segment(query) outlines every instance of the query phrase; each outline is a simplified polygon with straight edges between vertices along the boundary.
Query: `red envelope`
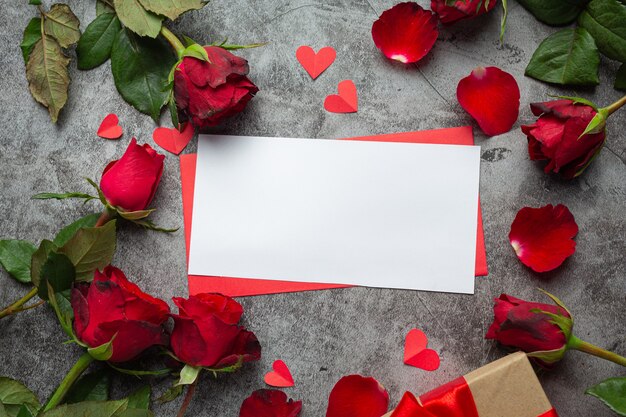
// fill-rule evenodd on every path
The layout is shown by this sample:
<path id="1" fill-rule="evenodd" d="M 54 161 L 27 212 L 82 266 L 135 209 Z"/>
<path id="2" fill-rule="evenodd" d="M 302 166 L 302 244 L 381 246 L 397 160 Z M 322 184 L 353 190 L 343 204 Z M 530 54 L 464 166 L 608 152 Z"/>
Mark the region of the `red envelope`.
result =
<path id="1" fill-rule="evenodd" d="M 217 292 L 233 297 L 316 290 L 351 287 L 351 285 L 310 283 L 257 279 L 188 275 L 188 282 L 190 295 L 206 292 Z M 362 137 L 346 138 L 345 140 L 380 141 L 395 142 L 441 144 L 473 145 L 474 141 L 471 127 L 453 128 Z M 180 155 L 180 162 L 184 226 L 186 243 L 187 261 L 189 254 L 196 168 L 196 154 Z M 484 276 L 488 274 L 481 210 L 479 202 L 476 259 L 476 276 Z"/>

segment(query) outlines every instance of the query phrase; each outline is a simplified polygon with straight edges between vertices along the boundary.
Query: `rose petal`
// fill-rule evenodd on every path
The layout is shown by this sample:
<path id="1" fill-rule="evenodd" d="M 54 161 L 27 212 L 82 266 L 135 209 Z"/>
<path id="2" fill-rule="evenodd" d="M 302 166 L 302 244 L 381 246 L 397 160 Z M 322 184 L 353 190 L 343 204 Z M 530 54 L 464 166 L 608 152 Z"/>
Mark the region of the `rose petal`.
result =
<path id="1" fill-rule="evenodd" d="M 385 388 L 375 379 L 371 377 L 365 377 L 358 375 L 350 375 L 342 378 L 335 385 L 330 394 L 326 417 L 380 417 L 388 411 L 389 397 Z"/>
<path id="2" fill-rule="evenodd" d="M 247 398 L 243 402 L 240 410 L 239 417 L 295 417 L 299 416 L 302 408 L 302 402 L 289 399 L 284 392 L 277 390 L 262 389 L 254 392 Z"/>
<path id="3" fill-rule="evenodd" d="M 382 13 L 378 20 L 372 25 L 372 37 L 377 48 L 381 50 L 386 57 L 404 63 L 413 63 L 418 61 L 426 55 L 432 48 L 438 36 L 437 23 L 437 18 L 431 11 L 425 10 L 415 2 L 406 2 L 398 4 Z"/>
<path id="4" fill-rule="evenodd" d="M 537 272 L 544 272 L 552 270 L 561 265 L 565 259 L 574 254 L 576 244 L 573 238 L 578 233 L 578 227 L 573 216 L 567 207 L 560 204 L 554 207 L 550 204 L 541 208 L 535 208 L 525 207 L 520 210 L 511 226 L 509 239 L 519 259 L 527 266 Z"/>
<path id="5" fill-rule="evenodd" d="M 200 319 L 210 314 L 214 314 L 227 324 L 237 324 L 243 314 L 243 308 L 238 302 L 231 298 L 218 293 L 202 293 L 191 296 L 187 299 L 176 297 L 172 298 L 174 302 L 179 308 L 181 316 Z"/>
<path id="6" fill-rule="evenodd" d="M 477 122 L 484 133 L 490 136 L 501 134 L 509 131 L 515 123 L 519 115 L 520 93 L 518 85 L 514 77 L 496 67 L 477 67 L 468 77 L 462 78 L 457 87 L 457 97 L 460 104 Z"/>
<path id="7" fill-rule="evenodd" d="M 497 2 L 496 0 L 491 0 L 486 2 L 483 0 L 457 0 L 452 6 L 448 6 L 446 0 L 431 0 L 431 8 L 439 17 L 443 24 L 450 24 L 457 21 L 476 17 L 492 10 L 496 6 Z"/>

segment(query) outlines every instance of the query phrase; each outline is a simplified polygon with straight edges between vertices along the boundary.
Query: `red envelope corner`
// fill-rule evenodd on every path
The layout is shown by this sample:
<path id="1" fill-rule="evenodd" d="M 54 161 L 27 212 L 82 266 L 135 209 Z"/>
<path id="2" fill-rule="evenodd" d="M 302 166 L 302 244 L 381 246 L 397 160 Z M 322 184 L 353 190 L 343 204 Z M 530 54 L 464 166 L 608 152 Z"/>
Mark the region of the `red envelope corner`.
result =
<path id="1" fill-rule="evenodd" d="M 206 292 L 217 292 L 233 297 L 259 295 L 316 290 L 351 287 L 351 285 L 310 283 L 242 278 L 188 275 L 188 282 L 190 295 Z M 422 131 L 349 138 L 344 140 L 380 141 L 412 143 L 468 145 L 475 145 L 471 126 Z M 196 170 L 196 154 L 180 155 L 180 163 L 184 225 L 187 258 L 188 262 L 189 253 Z M 476 260 L 475 276 L 486 276 L 488 271 L 481 210 L 479 202 L 477 237 Z"/>

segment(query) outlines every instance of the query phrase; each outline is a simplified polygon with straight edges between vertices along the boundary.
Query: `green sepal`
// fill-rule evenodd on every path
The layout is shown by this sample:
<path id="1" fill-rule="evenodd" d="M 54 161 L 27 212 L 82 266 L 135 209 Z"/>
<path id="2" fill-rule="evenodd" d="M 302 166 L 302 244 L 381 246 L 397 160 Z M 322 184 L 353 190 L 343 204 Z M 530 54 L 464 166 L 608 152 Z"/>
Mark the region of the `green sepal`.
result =
<path id="1" fill-rule="evenodd" d="M 72 339 L 70 342 L 74 342 L 86 348 L 86 345 L 79 341 L 73 331 L 72 320 L 72 315 L 68 312 L 64 313 L 59 306 L 54 290 L 48 282 L 48 293 L 49 297 L 48 302 L 53 309 L 62 328 L 67 335 Z"/>
<path id="2" fill-rule="evenodd" d="M 113 342 L 117 335 L 117 332 L 109 342 L 108 342 L 96 347 L 91 347 L 87 349 L 88 353 L 95 359 L 101 361 L 108 361 L 112 357 L 113 353 Z"/>
<path id="3" fill-rule="evenodd" d="M 609 115 L 608 110 L 604 109 L 599 109 L 596 115 L 592 119 L 587 126 L 583 132 L 578 138 L 579 139 L 588 134 L 596 134 L 601 132 L 605 130 L 606 125 L 606 121 Z"/>
<path id="4" fill-rule="evenodd" d="M 195 40 L 188 36 L 183 34 L 182 36 L 184 45 L 187 46 L 189 46 L 193 44 L 197 44 L 198 42 L 195 41 Z"/>
<path id="5" fill-rule="evenodd" d="M 132 221 L 143 219 L 147 217 L 153 212 L 157 209 L 151 209 L 135 211 L 131 212 L 123 211 L 118 209 L 117 212 L 121 217 L 127 220 Z"/>
<path id="6" fill-rule="evenodd" d="M 179 126 L 179 131 L 180 129 L 180 121 L 178 115 L 178 110 L 177 105 L 175 100 L 175 96 L 173 90 L 170 93 L 170 97 L 168 101 L 168 108 L 173 126 Z"/>
<path id="7" fill-rule="evenodd" d="M 184 388 L 184 386 L 182 385 L 174 385 L 171 387 L 160 396 L 157 400 L 158 402 L 163 403 L 171 402 L 172 401 L 181 395 Z"/>
<path id="8" fill-rule="evenodd" d="M 180 377 L 178 381 L 177 381 L 175 385 L 190 385 L 194 383 L 198 377 L 200 373 L 203 368 L 201 367 L 196 367 L 186 364 L 180 372 Z"/>
<path id="9" fill-rule="evenodd" d="M 250 49 L 265 46 L 269 43 L 268 42 L 258 43 L 243 45 L 231 44 L 227 44 L 225 39 L 225 41 L 219 44 L 217 43 L 212 44 L 212 46 L 217 46 L 223 49 L 228 50 Z"/>
<path id="10" fill-rule="evenodd" d="M 43 200 L 52 199 L 61 200 L 71 198 L 84 199 L 85 203 L 89 201 L 98 198 L 91 195 L 85 193 L 73 192 L 66 193 L 39 193 L 32 196 L 31 199 L 36 199 Z"/>
<path id="11" fill-rule="evenodd" d="M 570 96 L 558 95 L 548 95 L 551 97 L 563 99 L 570 100 L 575 104 L 583 104 L 591 107 L 596 111 L 598 111 L 598 106 L 590 100 L 579 97 Z"/>
<path id="12" fill-rule="evenodd" d="M 134 221 L 132 222 L 144 228 L 149 230 L 167 233 L 173 233 L 179 230 L 179 228 L 164 228 L 157 226 L 151 221 L 148 219 L 143 219 L 145 220 L 140 220 Z"/>
<path id="13" fill-rule="evenodd" d="M 110 363 L 107 364 L 116 371 L 123 374 L 133 376 L 140 378 L 146 376 L 163 376 L 168 375 L 172 373 L 172 369 L 168 368 L 161 369 L 157 370 L 135 370 L 123 368 L 117 366 Z"/>
<path id="14" fill-rule="evenodd" d="M 181 52 L 180 57 L 181 59 L 185 57 L 190 57 L 210 63 L 211 63 L 210 59 L 209 59 L 207 51 L 200 45 L 195 43 L 188 46 Z"/>
<path id="15" fill-rule="evenodd" d="M 104 205 L 108 207 L 109 205 L 107 200 L 98 184 L 94 181 L 89 178 L 85 178 L 85 179 L 88 183 L 94 187 L 98 194 L 98 198 L 102 203 Z"/>
<path id="16" fill-rule="evenodd" d="M 531 358 L 536 358 L 549 365 L 554 364 L 562 360 L 567 350 L 567 346 L 561 347 L 563 348 L 553 350 L 545 351 L 538 351 L 527 353 L 527 356 Z"/>
<path id="17" fill-rule="evenodd" d="M 220 368 L 204 368 L 207 370 L 211 372 L 215 375 L 218 373 L 233 373 L 239 370 L 243 365 L 243 356 L 239 356 L 239 357 L 236 363 L 232 365 L 226 367 Z"/>

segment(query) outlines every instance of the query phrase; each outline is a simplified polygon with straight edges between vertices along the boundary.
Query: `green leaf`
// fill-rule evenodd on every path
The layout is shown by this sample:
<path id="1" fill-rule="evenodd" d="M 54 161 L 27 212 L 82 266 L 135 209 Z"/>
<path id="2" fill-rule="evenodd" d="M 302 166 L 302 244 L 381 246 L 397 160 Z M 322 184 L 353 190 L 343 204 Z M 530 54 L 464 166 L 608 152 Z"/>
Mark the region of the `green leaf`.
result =
<path id="1" fill-rule="evenodd" d="M 105 368 L 82 376 L 72 387 L 66 397 L 65 403 L 69 404 L 87 401 L 104 401 L 108 400 L 111 381 L 110 373 L 108 369 Z"/>
<path id="2" fill-rule="evenodd" d="M 27 63 L 31 52 L 35 45 L 41 38 L 41 18 L 32 18 L 29 22 L 24 31 L 23 39 L 20 45 L 25 63 Z"/>
<path id="3" fill-rule="evenodd" d="M 193 384 L 198 377 L 200 372 L 203 369 L 200 367 L 196 367 L 186 364 L 180 372 L 180 378 L 176 385 L 188 385 Z"/>
<path id="4" fill-rule="evenodd" d="M 35 287 L 39 287 L 40 281 L 41 269 L 48 259 L 50 253 L 56 250 L 57 246 L 52 242 L 48 240 L 43 240 L 37 250 L 33 254 L 31 260 L 31 281 Z"/>
<path id="5" fill-rule="evenodd" d="M 614 378 L 608 379 L 588 389 L 585 393 L 601 400 L 609 408 L 620 416 L 626 416 L 626 377 Z"/>
<path id="6" fill-rule="evenodd" d="M 594 38 L 599 50 L 608 57 L 626 63 L 626 3 L 616 0 L 593 0 L 588 4 L 586 8 L 579 16 L 579 25 L 585 28 Z"/>
<path id="7" fill-rule="evenodd" d="M 174 55 L 167 44 L 161 39 L 154 40 L 146 38 L 141 38 L 125 30 L 121 30 L 115 40 L 111 56 L 111 67 L 116 87 L 124 99 L 142 113 L 150 115 L 157 122 L 162 109 L 167 100 L 169 92 L 163 90 L 166 85 L 169 72 L 175 61 Z"/>
<path id="8" fill-rule="evenodd" d="M 66 48 L 78 41 L 80 37 L 80 32 L 79 28 L 80 24 L 79 20 L 74 14 L 68 5 L 60 3 L 57 3 L 52 5 L 52 6 L 48 12 L 44 14 L 44 33 L 56 39 L 62 47 Z"/>
<path id="9" fill-rule="evenodd" d="M 99 15 L 96 19 L 89 24 L 78 42 L 77 49 L 77 64 L 79 69 L 86 70 L 94 68 L 104 63 L 109 59 L 114 40 L 121 29 L 121 25 L 119 20 L 115 14 L 111 13 L 104 13 Z"/>
<path id="10" fill-rule="evenodd" d="M 37 249 L 32 243 L 21 240 L 0 240 L 0 263 L 9 274 L 18 281 L 23 283 L 27 283 L 31 282 L 31 260 L 33 255 Z"/>
<path id="11" fill-rule="evenodd" d="M 66 297 L 70 291 L 65 291 L 56 293 L 50 284 L 47 283 L 48 288 L 49 304 L 53 309 L 62 328 L 67 335 L 75 342 L 82 346 L 86 346 L 77 339 L 73 331 L 72 321 L 73 319 L 73 311 L 69 302 Z M 64 305 L 60 305 L 59 301 L 63 300 Z"/>
<path id="12" fill-rule="evenodd" d="M 120 400 L 118 401 L 89 401 L 72 404 L 65 404 L 52 409 L 39 415 L 38 417 L 115 417 L 120 415 L 128 408 L 127 400 Z"/>
<path id="13" fill-rule="evenodd" d="M 34 416 L 26 405 L 22 405 L 19 410 L 16 417 L 34 417 Z M 3 407 L 1 404 L 0 407 Z M 1 409 L 0 409 L 1 412 L 3 410 Z"/>
<path id="14" fill-rule="evenodd" d="M 94 213 L 83 217 L 60 230 L 56 237 L 54 238 L 53 243 L 58 247 L 65 245 L 81 228 L 90 227 L 94 227 L 100 215 L 99 213 Z"/>
<path id="15" fill-rule="evenodd" d="M 30 411 L 35 412 L 40 406 L 39 401 L 33 392 L 28 389 L 28 388 L 18 381 L 5 377 L 0 377 L 0 410 L 1 412 L 3 407 L 7 417 L 17 417 L 18 414 L 22 406 L 26 406 Z"/>
<path id="16" fill-rule="evenodd" d="M 160 396 L 157 401 L 161 403 L 165 403 L 173 401 L 175 399 L 182 394 L 184 387 L 183 385 L 175 385 L 171 387 Z"/>
<path id="17" fill-rule="evenodd" d="M 53 38 L 48 35 L 44 36 L 36 43 L 31 52 L 26 67 L 26 77 L 28 81 L 30 91 L 35 100 L 47 107 L 52 121 L 56 123 L 59 113 L 67 101 L 68 94 L 67 93 L 70 81 L 69 74 L 67 69 L 70 59 L 64 55 L 58 42 Z"/>
<path id="18" fill-rule="evenodd" d="M 614 84 L 614 88 L 620 90 L 626 90 L 626 63 L 621 65 L 616 75 L 615 83 Z"/>
<path id="19" fill-rule="evenodd" d="M 542 42 L 534 53 L 525 71 L 526 75 L 541 81 L 564 85 L 599 85 L 598 70 L 600 59 L 593 37 L 583 27 L 575 29 L 564 29 L 551 35 Z"/>
<path id="20" fill-rule="evenodd" d="M 96 3 L 96 15 L 98 16 L 104 13 L 115 13 L 115 10 L 110 5 L 105 2 L 101 0 L 97 0 Z"/>
<path id="21" fill-rule="evenodd" d="M 128 400 L 128 409 L 139 409 L 148 410 L 150 406 L 151 394 L 151 389 L 150 385 L 144 385 L 129 395 Z"/>
<path id="22" fill-rule="evenodd" d="M 116 220 L 108 222 L 101 227 L 91 227 L 79 229 L 76 233 L 59 251 L 68 257 L 76 268 L 76 280 L 81 281 L 92 280 L 95 269 L 102 269 L 111 263 L 116 247 Z"/>
<path id="23" fill-rule="evenodd" d="M 117 334 L 116 333 L 110 341 L 99 346 L 95 347 L 91 347 L 87 349 L 90 355 L 95 359 L 101 361 L 107 361 L 112 357 L 113 353 L 113 342 Z"/>
<path id="24" fill-rule="evenodd" d="M 583 9 L 589 0 L 517 0 L 523 6 L 539 20 L 550 25 L 564 25 L 573 22 Z"/>
<path id="25" fill-rule="evenodd" d="M 163 18 L 145 9 L 138 0 L 114 0 L 114 4 L 117 15 L 124 26 L 133 32 L 140 36 L 147 36 L 153 38 L 157 37 L 161 28 Z"/>
<path id="26" fill-rule="evenodd" d="M 200 0 L 139 0 L 145 9 L 153 12 L 159 15 L 165 16 L 172 20 L 176 19 L 182 14 L 191 10 L 198 10 L 205 6 L 207 2 Z"/>
<path id="27" fill-rule="evenodd" d="M 51 252 L 48 257 L 47 261 L 43 265 L 41 269 L 40 279 L 40 283 L 38 287 L 38 295 L 41 299 L 48 300 L 49 296 L 49 285 L 55 293 L 67 290 L 71 288 L 76 278 L 76 271 L 74 266 L 69 258 L 63 254 L 59 253 Z"/>
<path id="28" fill-rule="evenodd" d="M 41 0 L 29 0 L 29 4 L 32 5 L 40 5 L 42 4 Z"/>
<path id="29" fill-rule="evenodd" d="M 52 199 L 61 200 L 70 198 L 85 199 L 85 202 L 89 201 L 93 199 L 97 199 L 97 198 L 88 194 L 84 193 L 73 192 L 63 193 L 49 193 L 40 193 L 36 194 L 31 197 L 33 199 L 38 199 L 43 200 Z"/>

